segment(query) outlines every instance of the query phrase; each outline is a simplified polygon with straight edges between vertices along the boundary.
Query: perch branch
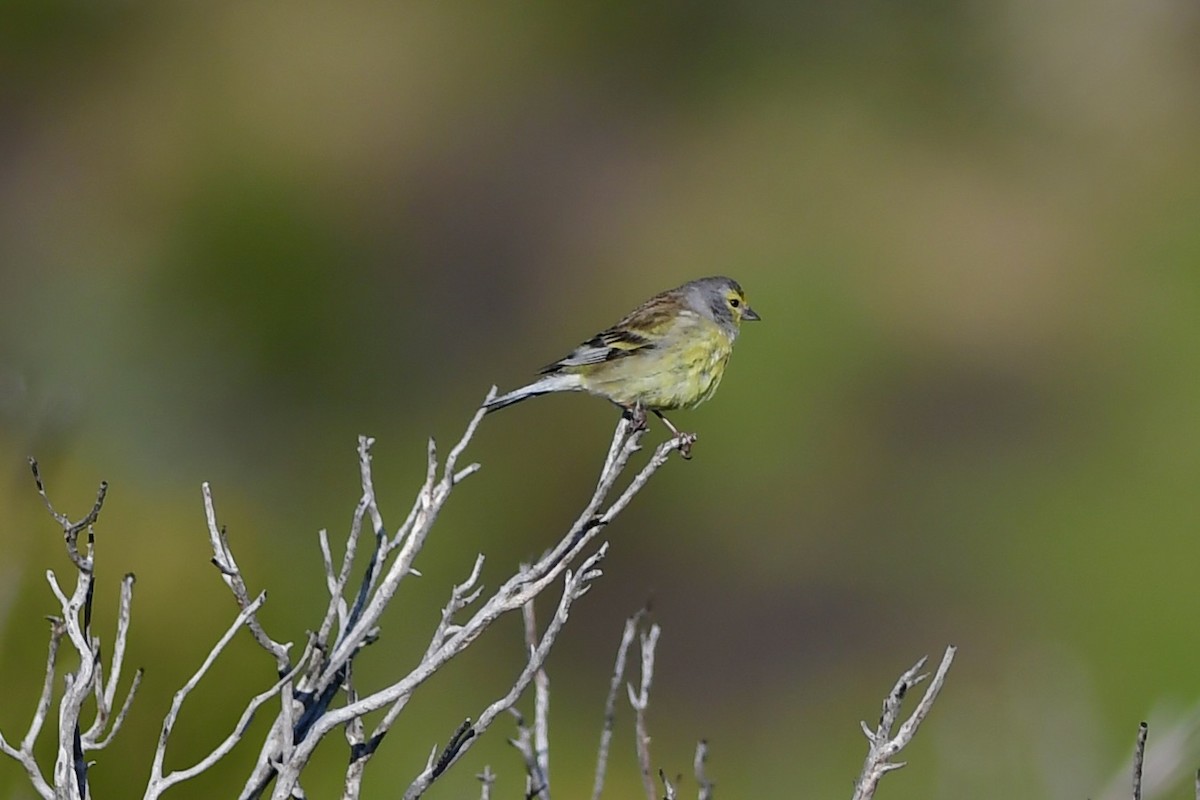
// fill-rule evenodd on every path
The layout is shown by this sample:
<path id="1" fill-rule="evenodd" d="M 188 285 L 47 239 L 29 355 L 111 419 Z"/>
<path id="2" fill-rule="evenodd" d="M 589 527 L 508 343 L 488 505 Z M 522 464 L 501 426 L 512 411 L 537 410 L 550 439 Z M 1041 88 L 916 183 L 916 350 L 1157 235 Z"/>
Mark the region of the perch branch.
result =
<path id="1" fill-rule="evenodd" d="M 416 688 L 467 647 L 501 615 L 518 610 L 558 579 L 595 539 L 599 532 L 619 514 L 684 440 L 678 436 L 661 444 L 620 495 L 606 506 L 609 494 L 632 454 L 639 449 L 644 430 L 632 428 L 624 418 L 618 424 L 592 498 L 559 543 L 530 566 L 513 574 L 461 625 L 448 624 L 433 636 L 426 657 L 404 677 L 388 686 L 331 709 L 327 699 L 312 705 L 298 723 L 290 758 L 278 759 L 278 750 L 265 746 L 242 798 L 257 797 L 264 780 L 277 776 L 272 798 L 287 798 L 301 769 L 325 735 L 354 718 L 392 705 L 403 706 Z M 436 446 L 431 440 L 427 453 L 426 480 L 409 516 L 397 535 L 380 547 L 379 570 L 382 576 L 370 592 L 364 590 L 373 585 L 366 581 L 355 605 L 363 610 L 357 619 L 352 609 L 350 625 L 331 648 L 319 671 L 311 671 L 298 689 L 298 695 L 332 698 L 330 687 L 340 683 L 340 673 L 367 640 L 403 578 L 414 571 L 412 567 L 453 487 L 477 468 L 473 465 L 459 470 L 455 464 L 478 426 L 483 412 L 477 413 L 439 471 Z"/>

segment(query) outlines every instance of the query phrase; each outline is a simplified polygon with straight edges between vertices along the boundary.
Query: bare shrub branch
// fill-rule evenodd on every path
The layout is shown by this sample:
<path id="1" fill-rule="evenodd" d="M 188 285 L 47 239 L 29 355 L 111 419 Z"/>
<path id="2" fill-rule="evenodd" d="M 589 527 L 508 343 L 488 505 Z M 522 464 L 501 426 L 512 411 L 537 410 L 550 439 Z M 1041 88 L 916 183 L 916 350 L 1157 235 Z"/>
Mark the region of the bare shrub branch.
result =
<path id="1" fill-rule="evenodd" d="M 649 700 L 649 693 L 653 678 L 655 650 L 661 630 L 657 624 L 653 624 L 647 633 L 643 633 L 640 638 L 642 657 L 640 690 L 636 692 L 631 684 L 627 684 L 629 700 L 635 712 L 635 732 L 637 756 L 647 800 L 657 800 L 657 793 L 654 787 L 652 761 L 649 747 L 650 741 L 646 716 Z"/>
<path id="2" fill-rule="evenodd" d="M 1135 745 L 1133 764 L 1132 787 L 1133 800 L 1142 800 L 1142 781 L 1148 726 L 1144 720 L 1140 723 Z"/>
<path id="3" fill-rule="evenodd" d="M 597 759 L 592 796 L 592 800 L 599 800 L 604 784 L 615 720 L 617 694 L 622 686 L 628 651 L 637 633 L 638 626 L 647 610 L 643 608 L 630 617 L 626 622 L 618 649 L 612 678 L 605 705 L 605 711 Z"/>
<path id="4" fill-rule="evenodd" d="M 701 740 L 697 745 L 694 760 L 694 774 L 699 789 L 698 800 L 712 800 L 714 784 L 707 777 L 706 770 L 708 747 L 707 741 Z"/>
<path id="5" fill-rule="evenodd" d="M 873 797 L 881 777 L 888 772 L 903 767 L 905 763 L 891 761 L 912 739 L 921 723 L 928 714 L 941 689 L 957 649 L 951 645 L 946 650 L 943 658 L 932 680 L 911 716 L 900 725 L 899 731 L 893 736 L 893 730 L 898 720 L 903 700 L 908 691 L 926 679 L 929 675 L 919 674 L 927 660 L 924 656 L 911 668 L 903 673 L 884 702 L 883 710 L 877 727 L 873 732 L 864 721 L 861 725 L 870 745 L 861 775 L 856 784 L 852 800 L 868 800 Z"/>
<path id="6" fill-rule="evenodd" d="M 534 758 L 542 783 L 542 800 L 550 800 L 549 745 L 549 714 L 550 690 L 549 677 L 543 665 L 536 670 L 534 676 L 535 698 L 535 719 L 533 740 Z M 522 607 L 522 612 L 526 645 L 531 649 L 537 646 L 537 632 L 534 602 L 531 600 Z M 522 569 L 527 569 L 529 565 L 522 565 Z"/>
<path id="7" fill-rule="evenodd" d="M 485 412 L 480 408 L 443 460 L 434 439 L 426 447 L 425 477 L 402 524 L 389 534 L 374 487 L 370 437 L 358 438 L 357 458 L 361 492 L 338 558 L 326 529 L 317 534 L 323 583 L 329 598 L 298 659 L 290 659 L 292 643 L 270 635 L 258 619 L 266 592 L 252 592 L 235 557 L 229 531 L 219 522 L 210 484 L 202 484 L 204 513 L 214 564 L 238 606 L 236 617 L 174 697 L 161 727 L 143 800 L 156 800 L 169 789 L 214 767 L 245 739 L 252 717 L 279 702 L 239 798 L 302 798 L 301 776 L 324 737 L 342 727 L 349 750 L 342 800 L 360 798 L 366 767 L 419 687 L 505 615 L 520 611 L 527 657 L 507 690 L 452 731 L 402 793 L 404 800 L 415 800 L 465 756 L 501 713 L 517 717 L 516 746 L 525 763 L 527 799 L 550 800 L 549 678 L 545 663 L 574 606 L 603 574 L 599 567 L 610 545 L 597 539 L 677 449 L 685 455 L 695 437 L 681 433 L 657 446 L 622 488 L 616 489 L 646 433 L 645 426 L 625 417 L 618 422 L 590 498 L 562 536 L 534 562 L 520 565 L 493 590 L 480 585 L 485 556 L 477 554 L 463 582 L 452 587 L 420 658 L 377 688 L 356 687 L 354 661 L 381 636 L 381 618 L 408 577 L 421 575 L 415 566 L 453 490 L 479 469 L 479 464 L 458 465 Z M 111 659 L 105 664 L 91 627 L 95 561 L 93 529 L 106 498 L 107 484 L 101 484 L 91 510 L 77 522 L 54 509 L 34 461 L 30 461 L 39 494 L 62 533 L 77 579 L 69 593 L 52 570 L 45 576 L 62 614 L 52 618 L 43 685 L 29 727 L 18 746 L 0 736 L 0 751 L 23 766 L 35 793 L 46 800 L 86 800 L 89 796 L 87 752 L 105 748 L 121 728 L 144 673 L 137 669 L 119 709 L 117 699 L 131 627 L 133 575 L 122 580 Z M 184 703 L 243 626 L 274 662 L 274 678 L 248 701 L 230 732 L 204 757 L 189 767 L 168 772 L 165 758 Z M 640 632 L 645 609 L 626 620 L 605 705 L 591 799 L 602 794 L 615 724 L 617 694 L 624 683 L 633 712 L 637 759 L 647 800 L 665 797 L 677 798 L 683 777 L 654 768 L 647 715 L 660 629 L 657 623 Z M 864 728 L 871 746 L 854 798 L 871 798 L 882 774 L 904 765 L 890 760 L 909 742 L 935 700 L 955 654 L 951 646 L 912 716 L 893 735 L 905 693 L 926 677 L 918 674 L 926 659 L 902 675 L 886 701 L 877 731 Z M 55 676 L 63 651 L 77 654 L 79 665 L 67 673 L 57 705 L 59 726 L 53 780 L 47 780 L 33 753 L 55 702 Z M 712 800 L 714 789 L 706 771 L 708 744 L 698 742 L 692 766 L 700 800 Z M 562 587 L 553 613 L 539 633 L 534 601 L 556 584 Z M 641 645 L 641 673 L 637 685 L 625 682 L 626 661 L 636 635 Z M 487 766 L 478 776 L 481 798 L 490 798 L 496 775 Z M 532 725 L 527 725 L 515 705 L 533 687 Z M 87 700 L 95 700 L 95 715 L 86 727 L 80 719 Z M 377 710 L 385 713 L 369 731 L 364 716 Z"/>

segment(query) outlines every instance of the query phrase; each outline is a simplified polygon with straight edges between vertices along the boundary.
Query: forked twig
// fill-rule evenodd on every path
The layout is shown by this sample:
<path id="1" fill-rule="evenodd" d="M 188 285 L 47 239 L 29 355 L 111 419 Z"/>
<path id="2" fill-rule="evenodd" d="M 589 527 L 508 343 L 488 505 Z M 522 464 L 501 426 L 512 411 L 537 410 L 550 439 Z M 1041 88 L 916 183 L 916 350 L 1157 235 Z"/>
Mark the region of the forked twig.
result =
<path id="1" fill-rule="evenodd" d="M 880 779 L 888 772 L 903 767 L 904 763 L 890 760 L 911 741 L 921 723 L 928 714 L 942 687 L 956 651 L 956 647 L 950 646 L 946 650 L 943 658 L 932 680 L 911 716 L 903 722 L 893 737 L 893 730 L 899 717 L 902 702 L 909 690 L 923 681 L 927 676 L 920 673 L 927 660 L 924 656 L 911 668 L 903 673 L 884 702 L 883 709 L 877 728 L 873 731 L 864 722 L 860 725 L 870 744 L 869 751 L 853 795 L 853 800 L 868 800 L 873 797 Z"/>

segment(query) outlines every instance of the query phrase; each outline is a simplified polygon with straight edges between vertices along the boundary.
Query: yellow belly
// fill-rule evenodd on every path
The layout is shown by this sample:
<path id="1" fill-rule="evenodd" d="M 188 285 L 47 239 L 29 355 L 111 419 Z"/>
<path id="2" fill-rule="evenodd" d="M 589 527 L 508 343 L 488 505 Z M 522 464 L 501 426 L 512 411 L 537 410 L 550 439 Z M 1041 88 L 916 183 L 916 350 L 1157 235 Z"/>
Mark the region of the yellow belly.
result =
<path id="1" fill-rule="evenodd" d="M 690 409 L 710 398 L 718 387 L 732 349 L 732 340 L 713 325 L 713 330 L 703 331 L 703 335 L 688 336 L 670 346 L 640 351 L 629 356 L 590 366 L 579 372 L 586 390 L 624 406 L 639 404 L 648 409 L 659 410 Z"/>

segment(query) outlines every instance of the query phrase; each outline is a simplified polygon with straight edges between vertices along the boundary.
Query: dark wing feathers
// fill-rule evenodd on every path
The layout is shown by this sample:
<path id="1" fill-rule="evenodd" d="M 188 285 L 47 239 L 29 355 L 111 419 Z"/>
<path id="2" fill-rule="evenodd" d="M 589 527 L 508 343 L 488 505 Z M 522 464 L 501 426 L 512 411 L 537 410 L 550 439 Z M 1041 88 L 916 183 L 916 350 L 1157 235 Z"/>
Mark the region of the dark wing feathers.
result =
<path id="1" fill-rule="evenodd" d="M 542 374 L 556 373 L 566 368 L 595 364 L 617 359 L 654 348 L 664 332 L 678 318 L 682 304 L 681 289 L 674 289 L 652 297 L 613 326 L 584 342 L 564 358 L 542 369 Z"/>
<path id="2" fill-rule="evenodd" d="M 640 334 L 627 330 L 613 328 L 602 332 L 581 344 L 566 357 L 543 368 L 541 374 L 555 373 L 565 367 L 580 366 L 614 360 L 654 346 L 650 340 Z"/>

